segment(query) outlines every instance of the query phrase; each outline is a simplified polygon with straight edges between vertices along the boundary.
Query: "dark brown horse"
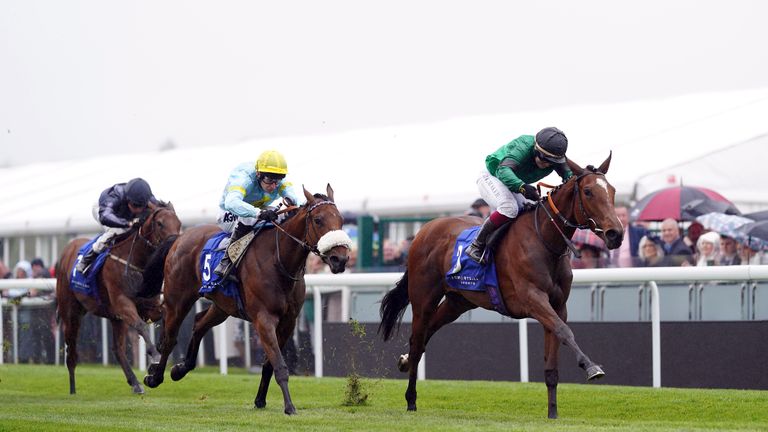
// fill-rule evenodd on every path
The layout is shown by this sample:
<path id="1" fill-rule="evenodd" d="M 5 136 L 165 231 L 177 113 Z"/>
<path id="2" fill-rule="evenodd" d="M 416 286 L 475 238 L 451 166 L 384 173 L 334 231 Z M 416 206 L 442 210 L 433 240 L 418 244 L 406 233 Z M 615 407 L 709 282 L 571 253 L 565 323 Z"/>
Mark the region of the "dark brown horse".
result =
<path id="1" fill-rule="evenodd" d="M 585 370 L 588 381 L 603 376 L 604 371 L 580 350 L 568 325 L 566 302 L 570 293 L 572 274 L 568 253 L 570 239 L 576 228 L 589 228 L 605 241 L 610 250 L 619 247 L 623 237 L 623 227 L 615 215 L 613 206 L 615 190 L 605 178 L 611 159 L 610 154 L 600 167 L 583 169 L 568 159 L 568 164 L 575 176 L 553 190 L 531 211 L 519 215 L 502 238 L 498 239 L 495 254 L 500 296 L 510 316 L 517 318 L 531 317 L 540 322 L 545 330 L 545 380 L 548 391 L 548 417 L 557 418 L 556 388 L 558 383 L 558 349 L 561 342 L 575 351 L 579 366 Z M 423 226 L 412 243 L 404 276 L 382 301 L 380 332 L 385 340 L 389 339 L 407 306 L 411 303 L 413 314 L 409 354 L 400 357 L 400 370 L 409 372 L 409 383 L 405 395 L 408 410 L 416 410 L 416 385 L 418 364 L 432 335 L 443 326 L 452 322 L 465 312 L 478 306 L 494 310 L 487 293 L 453 289 L 447 285 L 445 275 L 449 271 L 456 238 L 464 230 L 478 224 L 480 220 L 475 217 L 447 217 L 433 220 Z"/>
<path id="2" fill-rule="evenodd" d="M 205 296 L 214 303 L 207 309 L 196 315 L 193 332 L 185 360 L 172 368 L 170 377 L 177 382 L 195 368 L 198 349 L 203 336 L 213 327 L 221 323 L 230 315 L 253 322 L 267 356 L 255 402 L 257 409 L 266 406 L 266 395 L 273 372 L 283 394 L 285 414 L 294 414 L 295 410 L 288 389 L 288 368 L 280 351 L 292 334 L 305 297 L 304 266 L 310 252 L 320 255 L 334 273 L 344 272 L 350 245 L 349 237 L 342 231 L 343 217 L 334 203 L 332 188 L 328 184 L 327 195 L 304 193 L 307 203 L 297 209 L 296 214 L 286 220 L 270 232 L 263 232 L 251 241 L 237 269 L 242 307 L 238 307 L 237 302 L 217 291 Z M 160 345 L 161 357 L 159 362 L 151 365 L 144 380 L 145 385 L 155 388 L 162 383 L 168 358 L 177 341 L 177 337 L 182 321 L 198 299 L 204 273 L 211 269 L 201 268 L 200 259 L 201 252 L 208 239 L 221 231 L 217 225 L 205 225 L 189 229 L 177 239 L 154 256 L 145 273 L 145 284 L 159 286 L 164 280 L 164 335 Z"/>
<path id="3" fill-rule="evenodd" d="M 66 345 L 66 362 L 69 373 L 70 393 L 75 395 L 75 370 L 77 363 L 77 340 L 82 318 L 88 312 L 111 321 L 113 332 L 113 351 L 134 393 L 143 394 L 144 390 L 130 367 L 126 354 L 126 335 L 129 327 L 135 329 L 146 342 L 147 354 L 155 359 L 159 354 L 149 337 L 146 321 L 159 321 L 162 317 L 159 289 L 153 292 L 141 291 L 141 274 L 150 256 L 163 241 L 172 236 L 178 235 L 182 225 L 171 204 L 160 203 L 158 206 L 151 204 L 135 228 L 117 237 L 97 277 L 99 288 L 97 298 L 72 290 L 70 286 L 70 277 L 77 259 L 79 249 L 90 240 L 84 238 L 72 239 L 65 248 L 56 266 L 56 288 L 57 312 L 61 324 Z"/>

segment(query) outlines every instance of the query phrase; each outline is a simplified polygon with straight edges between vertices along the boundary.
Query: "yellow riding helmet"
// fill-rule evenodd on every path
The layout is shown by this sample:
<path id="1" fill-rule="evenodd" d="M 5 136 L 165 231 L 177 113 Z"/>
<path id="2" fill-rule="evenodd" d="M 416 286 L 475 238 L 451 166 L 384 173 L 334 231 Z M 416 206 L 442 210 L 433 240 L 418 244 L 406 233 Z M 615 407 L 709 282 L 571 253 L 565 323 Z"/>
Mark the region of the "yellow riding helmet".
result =
<path id="1" fill-rule="evenodd" d="M 284 175 L 288 174 L 287 163 L 282 154 L 275 150 L 267 150 L 260 155 L 256 162 L 256 170 L 261 173 L 270 173 Z"/>

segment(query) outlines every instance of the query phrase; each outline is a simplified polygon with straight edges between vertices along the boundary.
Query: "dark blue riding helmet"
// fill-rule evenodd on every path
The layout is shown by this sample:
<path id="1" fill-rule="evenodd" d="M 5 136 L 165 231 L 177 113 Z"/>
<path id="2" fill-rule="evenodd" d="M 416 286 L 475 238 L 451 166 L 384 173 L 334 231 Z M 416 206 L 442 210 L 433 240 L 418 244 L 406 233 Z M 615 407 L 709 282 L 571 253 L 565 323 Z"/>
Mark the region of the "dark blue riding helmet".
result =
<path id="1" fill-rule="evenodd" d="M 559 164 L 565 162 L 565 154 L 567 150 L 568 144 L 567 138 L 563 132 L 557 128 L 553 127 L 547 127 L 537 133 L 535 139 L 536 143 L 535 148 L 537 156 L 551 163 Z"/>
<path id="2" fill-rule="evenodd" d="M 147 205 L 152 195 L 151 189 L 148 183 L 144 180 L 140 178 L 131 179 L 126 185 L 125 190 L 125 198 L 131 203 L 139 207 L 143 207 Z"/>

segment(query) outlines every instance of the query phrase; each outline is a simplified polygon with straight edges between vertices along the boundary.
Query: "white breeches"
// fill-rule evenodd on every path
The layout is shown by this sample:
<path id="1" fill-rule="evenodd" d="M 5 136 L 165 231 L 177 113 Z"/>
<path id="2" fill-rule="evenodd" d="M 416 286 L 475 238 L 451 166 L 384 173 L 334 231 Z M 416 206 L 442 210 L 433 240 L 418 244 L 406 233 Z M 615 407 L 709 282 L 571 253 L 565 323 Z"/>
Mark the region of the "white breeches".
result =
<path id="1" fill-rule="evenodd" d="M 226 232 L 232 233 L 234 230 L 238 222 L 240 222 L 248 226 L 253 226 L 257 222 L 257 218 L 249 217 L 240 217 L 228 211 L 220 210 L 217 219 L 217 223 L 222 230 Z"/>
<path id="2" fill-rule="evenodd" d="M 509 218 L 515 218 L 518 214 L 520 209 L 524 204 L 526 200 L 522 194 L 510 191 L 500 180 L 493 176 L 485 169 L 481 173 L 476 182 L 482 198 L 489 204 L 490 208 Z"/>
<path id="3" fill-rule="evenodd" d="M 125 233 L 129 229 L 125 228 L 119 228 L 104 226 L 102 226 L 104 233 L 99 236 L 92 246 L 92 249 L 97 253 L 101 253 L 105 248 L 111 239 L 117 235 Z M 99 218 L 99 206 L 97 202 L 92 208 L 92 215 L 96 221 L 100 223 Z"/>

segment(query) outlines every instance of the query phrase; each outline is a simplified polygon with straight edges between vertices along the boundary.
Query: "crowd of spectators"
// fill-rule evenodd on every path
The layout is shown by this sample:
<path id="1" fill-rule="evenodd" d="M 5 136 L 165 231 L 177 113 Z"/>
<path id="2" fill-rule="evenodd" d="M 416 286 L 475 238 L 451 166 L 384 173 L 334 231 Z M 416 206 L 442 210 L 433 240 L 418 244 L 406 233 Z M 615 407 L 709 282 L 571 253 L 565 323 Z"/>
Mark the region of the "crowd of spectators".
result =
<path id="1" fill-rule="evenodd" d="M 645 222 L 631 223 L 629 217 L 629 207 L 625 204 L 616 204 L 615 209 L 617 217 L 625 227 L 624 239 L 620 248 L 609 252 L 601 240 L 586 242 L 575 242 L 582 254 L 581 258 L 572 257 L 573 268 L 659 267 L 680 266 L 714 266 L 750 264 L 768 264 L 768 259 L 763 251 L 757 250 L 728 236 L 706 230 L 698 221 L 682 223 L 673 219 L 667 219 L 656 223 Z M 576 238 L 584 238 L 578 234 Z"/>

